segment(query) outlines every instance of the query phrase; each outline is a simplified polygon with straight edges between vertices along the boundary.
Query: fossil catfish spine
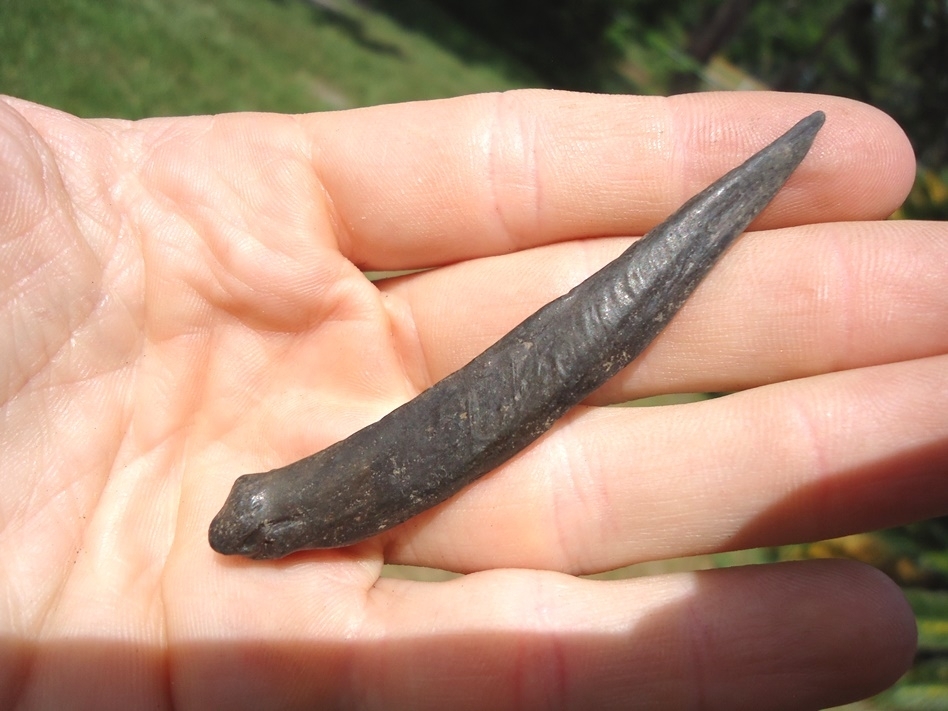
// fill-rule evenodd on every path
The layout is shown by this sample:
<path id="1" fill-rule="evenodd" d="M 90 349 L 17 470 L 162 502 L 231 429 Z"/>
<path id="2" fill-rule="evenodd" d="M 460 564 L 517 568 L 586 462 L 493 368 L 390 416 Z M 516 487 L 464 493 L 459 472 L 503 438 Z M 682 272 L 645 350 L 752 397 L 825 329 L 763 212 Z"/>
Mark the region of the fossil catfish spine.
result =
<path id="1" fill-rule="evenodd" d="M 379 420 L 334 445 L 294 463 L 267 472 L 240 476 L 210 527 L 209 542 L 217 552 L 260 558 L 278 558 L 297 550 L 346 546 L 376 535 L 441 502 L 529 445 L 572 407 L 634 359 L 665 326 L 726 249 L 770 201 L 805 156 L 825 118 L 818 111 L 694 197 L 625 252 L 563 296 L 541 308 L 471 362 Z"/>

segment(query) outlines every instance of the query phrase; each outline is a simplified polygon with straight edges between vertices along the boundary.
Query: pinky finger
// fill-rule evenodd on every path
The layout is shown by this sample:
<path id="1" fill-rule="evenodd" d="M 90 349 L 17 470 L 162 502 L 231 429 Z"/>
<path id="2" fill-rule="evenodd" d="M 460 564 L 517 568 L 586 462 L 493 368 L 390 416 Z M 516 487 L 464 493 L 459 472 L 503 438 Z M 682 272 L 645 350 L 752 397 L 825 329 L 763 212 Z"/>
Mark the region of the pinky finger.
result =
<path id="1" fill-rule="evenodd" d="M 367 675 L 385 669 L 378 692 L 391 702 L 387 708 L 598 709 L 820 709 L 869 696 L 894 683 L 911 662 L 915 646 L 915 621 L 897 586 L 873 569 L 847 561 L 811 561 L 612 582 L 581 580 L 550 572 L 498 570 L 474 574 L 442 585 L 380 580 L 369 597 L 370 611 L 384 613 L 386 630 L 401 642 L 365 647 L 361 660 Z"/>

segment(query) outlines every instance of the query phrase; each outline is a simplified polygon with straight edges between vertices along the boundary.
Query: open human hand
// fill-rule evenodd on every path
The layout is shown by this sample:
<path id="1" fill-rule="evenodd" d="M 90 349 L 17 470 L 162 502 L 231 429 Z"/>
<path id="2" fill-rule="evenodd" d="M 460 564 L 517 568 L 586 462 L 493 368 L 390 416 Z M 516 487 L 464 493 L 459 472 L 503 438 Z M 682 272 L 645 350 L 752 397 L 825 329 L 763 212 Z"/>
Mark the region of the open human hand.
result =
<path id="1" fill-rule="evenodd" d="M 948 511 L 948 229 L 943 223 L 883 222 L 905 196 L 915 171 L 911 148 L 896 125 L 872 108 L 832 97 L 773 94 L 709 94 L 661 99 L 527 91 L 296 117 L 252 114 L 140 121 L 82 120 L 17 99 L 0 100 L 0 213 L 4 384 L 2 432 L 0 706 L 30 708 L 627 708 L 813 709 L 868 695 L 894 681 L 912 659 L 915 621 L 896 587 L 874 570 L 845 561 L 817 561 L 605 582 L 574 577 L 636 562 L 835 536 L 928 517 Z M 237 475 L 279 466 L 321 449 L 384 414 L 465 363 L 536 308 L 563 293 L 629 244 L 679 204 L 816 108 L 828 114 L 814 148 L 782 192 L 642 357 L 515 459 L 435 509 L 362 545 L 263 562 L 221 557 L 207 546 L 207 527 Z M 742 391 L 714 401 L 647 409 L 600 407 L 646 395 L 692 391 Z M 443 584 L 379 578 L 384 562 L 432 566 L 471 574 Z M 362 270 L 428 270 L 372 284 Z"/>

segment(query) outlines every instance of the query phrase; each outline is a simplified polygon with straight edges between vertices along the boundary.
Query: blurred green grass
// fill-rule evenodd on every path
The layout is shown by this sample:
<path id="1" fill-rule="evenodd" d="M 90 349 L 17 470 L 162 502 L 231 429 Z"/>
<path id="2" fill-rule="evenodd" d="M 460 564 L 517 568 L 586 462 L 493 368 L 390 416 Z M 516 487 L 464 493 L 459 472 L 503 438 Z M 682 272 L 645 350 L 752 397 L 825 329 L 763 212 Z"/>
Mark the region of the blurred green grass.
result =
<path id="1" fill-rule="evenodd" d="M 83 117 L 102 116 L 129 118 L 252 110 L 295 113 L 442 97 L 523 86 L 532 78 L 528 71 L 503 55 L 477 61 L 459 58 L 426 35 L 347 1 L 261 0 L 5 0 L 0 7 L 0 92 L 60 108 Z"/>

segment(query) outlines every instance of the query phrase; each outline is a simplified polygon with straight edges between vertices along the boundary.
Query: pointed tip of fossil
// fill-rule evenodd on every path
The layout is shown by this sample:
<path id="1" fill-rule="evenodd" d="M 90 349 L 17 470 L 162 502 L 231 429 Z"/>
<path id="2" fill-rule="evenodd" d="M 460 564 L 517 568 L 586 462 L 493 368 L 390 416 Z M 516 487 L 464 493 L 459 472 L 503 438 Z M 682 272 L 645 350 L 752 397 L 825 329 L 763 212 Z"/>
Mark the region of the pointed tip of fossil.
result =
<path id="1" fill-rule="evenodd" d="M 818 130 L 820 126 L 822 126 L 825 121 L 826 117 L 825 113 L 821 110 L 817 110 L 805 118 L 801 120 L 800 124 L 805 124 L 814 126 L 814 130 Z"/>
<path id="2" fill-rule="evenodd" d="M 692 241 L 702 249 L 717 255 L 763 211 L 808 153 L 826 118 L 822 111 L 816 111 L 799 121 L 782 135 L 688 201 L 656 231 L 678 232 L 692 236 Z"/>
<path id="3" fill-rule="evenodd" d="M 807 136 L 815 136 L 824 124 L 826 119 L 824 111 L 818 110 L 801 120 L 791 129 L 789 133 L 795 133 Z"/>
<path id="4" fill-rule="evenodd" d="M 722 179 L 720 184 L 725 184 L 731 181 L 748 182 L 752 185 L 745 193 L 749 204 L 756 204 L 756 209 L 762 209 L 769 201 L 808 153 L 826 118 L 824 111 L 816 111 L 799 121 L 782 135 Z"/>
<path id="5" fill-rule="evenodd" d="M 808 151 L 816 135 L 825 123 L 826 116 L 824 112 L 818 110 L 799 121 L 772 145 L 782 144 L 798 147 L 798 151 L 803 155 Z"/>

